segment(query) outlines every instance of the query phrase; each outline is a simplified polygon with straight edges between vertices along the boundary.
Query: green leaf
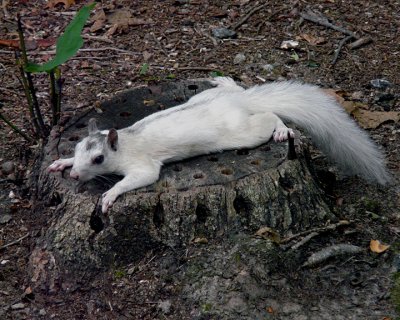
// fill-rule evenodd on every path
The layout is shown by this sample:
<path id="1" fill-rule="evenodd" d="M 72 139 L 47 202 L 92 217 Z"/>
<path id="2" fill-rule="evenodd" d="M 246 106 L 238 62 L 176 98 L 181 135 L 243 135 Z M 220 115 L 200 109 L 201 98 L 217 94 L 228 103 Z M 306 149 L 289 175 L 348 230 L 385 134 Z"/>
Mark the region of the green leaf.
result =
<path id="1" fill-rule="evenodd" d="M 145 75 L 147 72 L 149 68 L 149 65 L 146 63 L 145 63 L 141 66 L 140 71 L 140 75 Z"/>
<path id="2" fill-rule="evenodd" d="M 39 64 L 30 63 L 24 68 L 28 72 L 48 72 L 60 65 L 76 54 L 83 44 L 83 40 L 81 36 L 81 33 L 86 22 L 90 14 L 90 12 L 94 7 L 96 3 L 92 3 L 92 4 L 85 6 L 79 11 L 75 17 L 66 28 L 62 36 L 59 37 L 56 44 L 56 53 L 55 57 L 51 60 L 44 64 L 39 65 Z"/>
<path id="3" fill-rule="evenodd" d="M 294 61 L 298 61 L 299 59 L 299 57 L 297 53 L 293 50 L 291 55 L 290 56 Z"/>
<path id="4" fill-rule="evenodd" d="M 214 78 L 216 77 L 220 77 L 224 76 L 224 73 L 220 71 L 212 71 L 211 73 L 210 71 L 210 76 Z"/>
<path id="5" fill-rule="evenodd" d="M 307 64 L 309 68 L 318 68 L 320 64 L 317 62 L 313 60 L 309 60 Z"/>

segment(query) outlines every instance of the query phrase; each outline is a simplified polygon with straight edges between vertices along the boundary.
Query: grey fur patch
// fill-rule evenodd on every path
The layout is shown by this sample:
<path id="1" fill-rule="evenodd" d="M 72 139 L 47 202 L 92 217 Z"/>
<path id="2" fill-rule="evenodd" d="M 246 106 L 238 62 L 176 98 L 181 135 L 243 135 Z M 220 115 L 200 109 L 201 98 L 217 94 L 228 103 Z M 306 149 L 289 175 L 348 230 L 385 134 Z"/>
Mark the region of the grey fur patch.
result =
<path id="1" fill-rule="evenodd" d="M 97 146 L 102 146 L 106 143 L 105 142 L 106 135 L 100 133 L 96 133 L 88 137 L 85 146 L 86 150 L 89 151 L 93 149 Z"/>

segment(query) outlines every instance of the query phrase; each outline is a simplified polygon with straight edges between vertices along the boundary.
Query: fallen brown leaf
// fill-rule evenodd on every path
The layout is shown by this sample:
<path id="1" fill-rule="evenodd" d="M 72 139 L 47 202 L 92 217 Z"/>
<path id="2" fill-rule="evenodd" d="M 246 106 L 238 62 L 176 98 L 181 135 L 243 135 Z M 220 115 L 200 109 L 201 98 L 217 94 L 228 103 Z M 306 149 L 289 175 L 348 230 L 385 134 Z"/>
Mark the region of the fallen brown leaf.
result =
<path id="1" fill-rule="evenodd" d="M 382 244 L 379 240 L 371 240 L 370 243 L 370 250 L 373 252 L 377 253 L 381 253 L 387 250 L 390 246 L 391 245 L 386 245 Z"/>
<path id="2" fill-rule="evenodd" d="M 193 243 L 206 244 L 208 244 L 208 239 L 203 237 L 197 237 L 199 238 L 195 238 L 193 241 Z"/>
<path id="3" fill-rule="evenodd" d="M 0 39 L 0 46 L 7 47 L 9 47 L 19 49 L 19 40 L 14 40 Z"/>
<path id="4" fill-rule="evenodd" d="M 353 115 L 356 119 L 360 126 L 367 129 L 371 129 L 376 128 L 380 125 L 387 122 L 398 122 L 400 119 L 400 112 L 393 111 L 387 112 L 374 111 L 362 110 L 358 108 L 352 112 Z"/>
<path id="5" fill-rule="evenodd" d="M 93 23 L 90 29 L 90 32 L 95 32 L 101 29 L 105 26 L 106 18 L 107 20 L 106 15 L 103 9 L 97 11 L 91 20 Z"/>
<path id="6" fill-rule="evenodd" d="M 262 227 L 253 235 L 260 237 L 264 239 L 268 239 L 278 243 L 280 242 L 280 236 L 276 231 L 269 227 Z"/>
<path id="7" fill-rule="evenodd" d="M 321 37 L 317 37 L 309 34 L 304 34 L 304 33 L 300 35 L 300 39 L 301 38 L 305 40 L 310 44 L 312 45 L 316 45 L 321 44 L 326 42 L 325 38 Z"/>
<path id="8" fill-rule="evenodd" d="M 49 0 L 47 4 L 47 7 L 51 9 L 55 7 L 57 5 L 61 3 L 62 4 L 63 4 L 65 9 L 68 9 L 70 6 L 75 4 L 75 0 Z"/>

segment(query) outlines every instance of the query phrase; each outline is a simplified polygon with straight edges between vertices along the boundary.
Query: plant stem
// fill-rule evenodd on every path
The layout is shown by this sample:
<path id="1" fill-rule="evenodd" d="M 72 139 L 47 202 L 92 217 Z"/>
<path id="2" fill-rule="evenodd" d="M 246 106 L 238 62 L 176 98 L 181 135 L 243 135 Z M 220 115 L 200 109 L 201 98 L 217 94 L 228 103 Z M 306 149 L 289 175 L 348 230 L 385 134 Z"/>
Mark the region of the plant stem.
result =
<path id="1" fill-rule="evenodd" d="M 18 32 L 20 45 L 20 49 L 22 54 L 23 65 L 21 65 L 25 80 L 30 93 L 31 99 L 29 99 L 33 110 L 36 115 L 37 120 L 39 129 L 38 133 L 43 137 L 47 137 L 47 129 L 44 123 L 42 115 L 40 110 L 39 105 L 36 94 L 36 91 L 34 87 L 32 78 L 31 73 L 24 71 L 23 66 L 28 66 L 28 61 L 25 44 L 21 20 L 20 16 L 18 14 L 17 18 Z M 26 78 L 25 76 L 26 73 Z"/>
<path id="2" fill-rule="evenodd" d="M 41 132 L 36 116 L 33 109 L 33 103 L 31 95 L 29 91 L 29 89 L 25 73 L 23 69 L 23 67 L 22 63 L 16 54 L 16 61 L 20 71 L 21 76 L 21 80 L 24 90 L 26 98 L 28 103 L 29 113 L 30 114 L 31 122 L 33 125 L 35 130 L 35 134 L 40 137 L 40 132 Z"/>
<path id="3" fill-rule="evenodd" d="M 57 122 L 59 121 L 61 114 L 61 107 L 62 91 L 62 87 L 64 82 L 62 78 L 61 77 L 61 72 L 59 68 L 57 68 L 56 71 L 56 84 L 57 102 Z"/>
<path id="4" fill-rule="evenodd" d="M 29 142 L 32 142 L 32 140 L 29 136 L 24 133 L 19 129 L 9 120 L 0 112 L 0 119 L 4 121 L 6 124 L 12 128 L 12 130 L 19 134 L 26 140 Z"/>
<path id="5" fill-rule="evenodd" d="M 54 69 L 49 72 L 50 82 L 50 99 L 52 110 L 52 126 L 57 125 L 58 120 L 57 113 L 57 107 L 58 101 L 56 91 L 56 82 L 54 73 Z"/>

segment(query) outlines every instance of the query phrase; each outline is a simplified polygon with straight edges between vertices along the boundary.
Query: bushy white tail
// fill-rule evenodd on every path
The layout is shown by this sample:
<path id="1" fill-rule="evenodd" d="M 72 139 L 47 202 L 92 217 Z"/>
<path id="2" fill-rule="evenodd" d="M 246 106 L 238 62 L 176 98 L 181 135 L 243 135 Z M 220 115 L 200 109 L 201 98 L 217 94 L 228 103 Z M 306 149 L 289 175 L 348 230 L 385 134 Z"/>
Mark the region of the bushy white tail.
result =
<path id="1" fill-rule="evenodd" d="M 257 86 L 248 89 L 242 93 L 248 107 L 254 113 L 269 111 L 274 113 L 284 120 L 295 123 L 305 130 L 316 144 L 329 158 L 337 163 L 346 173 L 357 174 L 370 181 L 375 181 L 383 185 L 391 182 L 391 175 L 386 171 L 384 156 L 375 144 L 363 130 L 358 127 L 354 120 L 349 117 L 335 99 L 315 86 L 293 82 L 278 82 Z"/>

